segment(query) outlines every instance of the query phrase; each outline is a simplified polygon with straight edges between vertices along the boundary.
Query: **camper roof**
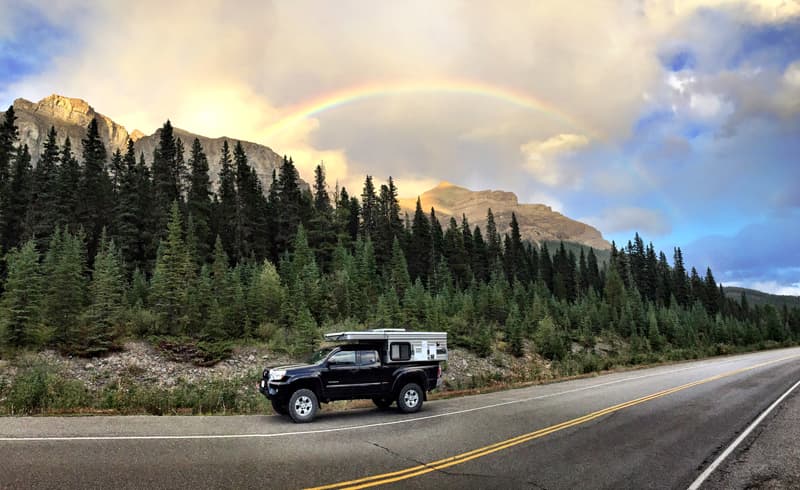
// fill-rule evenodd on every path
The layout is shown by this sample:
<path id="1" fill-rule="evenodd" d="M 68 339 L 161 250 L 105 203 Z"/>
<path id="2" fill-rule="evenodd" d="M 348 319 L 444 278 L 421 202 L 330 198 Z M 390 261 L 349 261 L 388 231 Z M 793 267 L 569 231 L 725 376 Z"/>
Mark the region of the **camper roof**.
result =
<path id="1" fill-rule="evenodd" d="M 447 332 L 427 332 L 407 331 L 404 329 L 373 329 L 375 330 L 357 331 L 348 331 L 331 333 L 325 334 L 326 340 L 333 341 L 404 341 L 420 340 L 433 341 L 447 341 Z"/>

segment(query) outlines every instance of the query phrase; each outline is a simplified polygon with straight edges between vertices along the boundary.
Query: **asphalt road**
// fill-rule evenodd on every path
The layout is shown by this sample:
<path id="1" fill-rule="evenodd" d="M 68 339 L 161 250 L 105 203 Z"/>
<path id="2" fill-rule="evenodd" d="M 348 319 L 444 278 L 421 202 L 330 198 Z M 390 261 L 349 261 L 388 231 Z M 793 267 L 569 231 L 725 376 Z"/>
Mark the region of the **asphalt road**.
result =
<path id="1" fill-rule="evenodd" d="M 152 417 L 0 418 L 0 488 L 298 488 L 332 484 L 332 487 L 384 485 L 400 488 L 685 488 L 763 411 L 800 378 L 800 347 L 693 362 L 475 396 L 426 403 L 420 413 L 410 415 L 366 409 L 321 414 L 314 423 L 299 425 L 279 416 L 212 417 Z"/>

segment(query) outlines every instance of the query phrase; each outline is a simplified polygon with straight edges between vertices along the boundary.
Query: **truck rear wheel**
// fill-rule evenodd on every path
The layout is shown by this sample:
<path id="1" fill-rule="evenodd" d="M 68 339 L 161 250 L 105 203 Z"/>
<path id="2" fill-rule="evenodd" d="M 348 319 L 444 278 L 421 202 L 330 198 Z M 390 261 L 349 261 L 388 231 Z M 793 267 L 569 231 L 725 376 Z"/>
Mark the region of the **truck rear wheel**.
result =
<path id="1" fill-rule="evenodd" d="M 316 395 L 312 390 L 306 389 L 299 389 L 292 394 L 289 401 L 288 412 L 293 421 L 297 423 L 303 423 L 310 422 L 315 418 L 318 408 L 318 400 Z"/>
<path id="2" fill-rule="evenodd" d="M 423 402 L 423 392 L 419 385 L 415 383 L 405 384 L 398 394 L 397 401 L 398 408 L 405 413 L 413 413 L 419 411 Z"/>

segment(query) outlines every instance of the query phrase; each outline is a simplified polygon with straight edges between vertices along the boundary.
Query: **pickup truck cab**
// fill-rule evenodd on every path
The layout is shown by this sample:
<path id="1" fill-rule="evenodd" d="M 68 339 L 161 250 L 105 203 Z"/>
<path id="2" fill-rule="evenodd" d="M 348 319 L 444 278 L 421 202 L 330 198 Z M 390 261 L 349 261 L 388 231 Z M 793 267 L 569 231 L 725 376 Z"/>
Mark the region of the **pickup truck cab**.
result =
<path id="1" fill-rule="evenodd" d="M 419 411 L 429 392 L 441 384 L 441 370 L 439 362 L 447 359 L 446 332 L 408 332 L 398 329 L 386 329 L 360 332 L 340 332 L 326 335 L 326 339 L 346 343 L 316 352 L 306 364 L 268 368 L 264 370 L 259 386 L 260 392 L 269 398 L 276 413 L 290 416 L 296 423 L 309 422 L 314 419 L 321 404 L 336 400 L 371 399 L 382 410 L 396 402 L 399 410 L 407 414 Z"/>

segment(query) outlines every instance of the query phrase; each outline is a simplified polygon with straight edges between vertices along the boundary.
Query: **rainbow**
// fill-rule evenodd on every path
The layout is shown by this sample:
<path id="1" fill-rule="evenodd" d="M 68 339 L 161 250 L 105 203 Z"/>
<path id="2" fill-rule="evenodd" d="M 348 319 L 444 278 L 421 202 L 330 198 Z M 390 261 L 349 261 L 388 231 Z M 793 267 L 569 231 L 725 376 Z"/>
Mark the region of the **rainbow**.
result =
<path id="1" fill-rule="evenodd" d="M 598 140 L 598 133 L 547 101 L 540 99 L 519 91 L 478 81 L 464 80 L 433 79 L 431 80 L 379 82 L 372 82 L 350 87 L 320 96 L 285 110 L 284 115 L 280 120 L 266 128 L 266 136 L 280 133 L 304 120 L 327 111 L 356 101 L 390 95 L 422 93 L 439 93 L 471 95 L 503 101 L 507 103 L 546 114 L 571 126 Z"/>

